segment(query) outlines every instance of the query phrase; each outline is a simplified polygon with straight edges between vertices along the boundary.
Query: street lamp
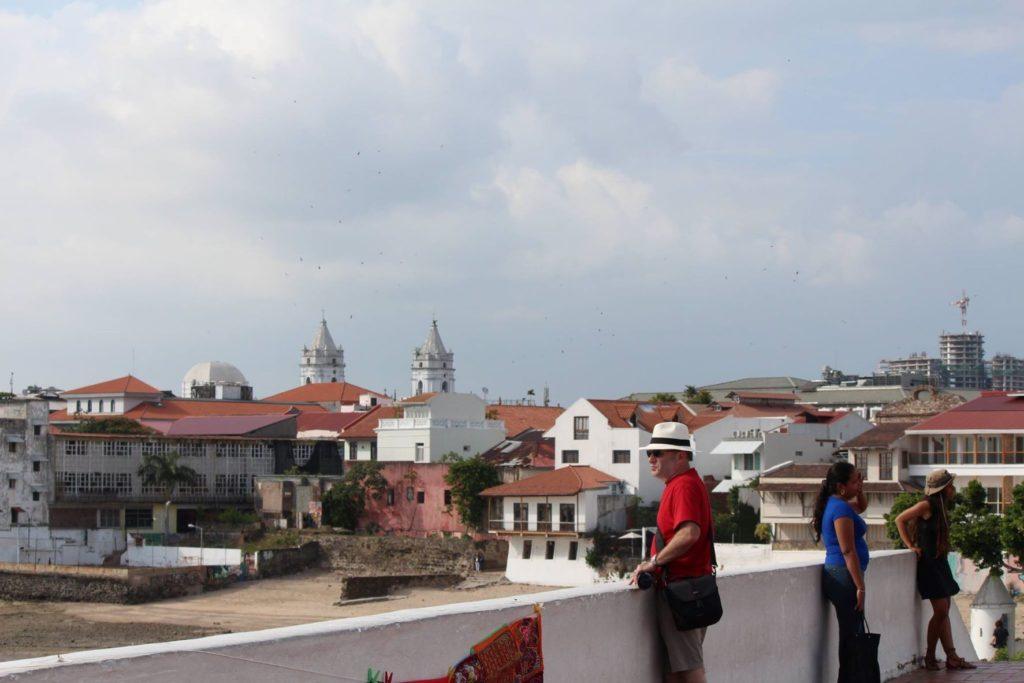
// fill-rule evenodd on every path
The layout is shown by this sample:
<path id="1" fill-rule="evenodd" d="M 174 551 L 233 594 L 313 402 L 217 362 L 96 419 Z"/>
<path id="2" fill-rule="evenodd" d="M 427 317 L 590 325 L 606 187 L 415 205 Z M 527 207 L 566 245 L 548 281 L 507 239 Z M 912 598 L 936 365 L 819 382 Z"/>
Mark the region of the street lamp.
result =
<path id="1" fill-rule="evenodd" d="M 198 529 L 200 536 L 200 556 L 199 560 L 200 564 L 203 564 L 203 527 L 193 524 L 189 524 L 188 527 L 192 529 Z"/>

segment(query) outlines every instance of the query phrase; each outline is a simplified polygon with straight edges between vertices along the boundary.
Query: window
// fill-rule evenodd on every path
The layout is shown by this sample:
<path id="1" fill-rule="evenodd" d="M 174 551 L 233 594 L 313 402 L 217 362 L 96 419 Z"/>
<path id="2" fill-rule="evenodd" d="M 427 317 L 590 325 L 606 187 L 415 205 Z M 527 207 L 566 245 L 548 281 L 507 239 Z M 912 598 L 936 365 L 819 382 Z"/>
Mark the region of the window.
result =
<path id="1" fill-rule="evenodd" d="M 251 482 L 247 475 L 239 474 L 215 474 L 214 494 L 226 497 L 242 497 L 249 493 L 251 489 Z"/>
<path id="2" fill-rule="evenodd" d="M 854 463 L 857 470 L 861 472 L 862 478 L 867 481 L 868 477 L 868 472 L 867 455 L 863 453 L 856 453 L 854 456 Z"/>
<path id="3" fill-rule="evenodd" d="M 448 506 L 452 505 L 452 495 L 451 490 L 444 490 L 444 506 Z"/>
<path id="4" fill-rule="evenodd" d="M 76 407 L 75 412 L 80 414 L 81 410 L 81 400 L 76 400 Z"/>
<path id="5" fill-rule="evenodd" d="M 103 399 L 100 399 L 98 405 L 98 412 L 104 412 L 104 405 L 105 403 Z"/>
<path id="6" fill-rule="evenodd" d="M 562 503 L 559 506 L 560 518 L 559 531 L 575 531 L 575 504 L 567 503 Z"/>
<path id="7" fill-rule="evenodd" d="M 125 457 L 130 455 L 131 449 L 131 442 L 127 441 L 108 441 L 103 444 L 103 452 L 104 456 L 108 456 Z"/>
<path id="8" fill-rule="evenodd" d="M 526 531 L 528 525 L 529 507 L 529 503 L 513 503 L 513 530 Z"/>
<path id="9" fill-rule="evenodd" d="M 40 499 L 40 493 L 37 491 L 33 491 L 32 494 L 32 500 L 35 501 L 39 501 Z"/>
<path id="10" fill-rule="evenodd" d="M 803 451 L 801 450 L 797 450 L 799 451 L 795 451 L 794 454 L 796 457 L 800 457 L 803 455 Z"/>
<path id="11" fill-rule="evenodd" d="M 990 488 L 986 488 L 986 502 L 992 512 L 1000 515 L 1002 511 L 1002 489 L 999 487 L 992 487 Z"/>
<path id="12" fill-rule="evenodd" d="M 562 450 L 562 460 L 563 464 L 577 464 L 579 461 L 579 450 Z"/>
<path id="13" fill-rule="evenodd" d="M 900 468 L 905 469 L 909 466 L 908 459 L 908 452 L 904 450 L 900 450 Z"/>
<path id="14" fill-rule="evenodd" d="M 92 413 L 92 400 L 88 398 L 87 403 L 87 405 L 86 412 Z"/>
<path id="15" fill-rule="evenodd" d="M 40 436 L 41 434 L 41 429 L 42 429 L 41 425 L 34 425 L 33 428 L 33 432 L 35 436 Z"/>
<path id="16" fill-rule="evenodd" d="M 414 489 L 411 487 L 407 487 L 406 490 L 406 500 L 411 503 L 414 498 Z"/>
<path id="17" fill-rule="evenodd" d="M 40 472 L 41 470 L 41 462 L 39 461 L 33 461 L 33 472 Z"/>
<path id="18" fill-rule="evenodd" d="M 424 458 L 424 443 L 415 443 L 415 462 L 422 462 Z"/>
<path id="19" fill-rule="evenodd" d="M 612 455 L 614 464 L 628 464 L 630 461 L 630 450 L 613 450 Z"/>
<path id="20" fill-rule="evenodd" d="M 425 501 L 425 491 L 419 490 L 421 491 L 417 491 L 416 496 L 417 504 L 423 504 Z"/>
<path id="21" fill-rule="evenodd" d="M 386 494 L 386 505 L 391 506 L 395 505 L 395 492 L 393 488 L 388 488 Z"/>
<path id="22" fill-rule="evenodd" d="M 116 509 L 99 509 L 99 519 L 98 528 L 120 528 L 120 511 Z"/>
<path id="23" fill-rule="evenodd" d="M 370 457 L 371 461 L 377 461 L 377 444 L 375 440 L 370 443 Z"/>
<path id="24" fill-rule="evenodd" d="M 569 548 L 568 559 L 571 561 L 576 561 L 578 553 L 578 542 L 574 541 L 570 541 Z"/>
<path id="25" fill-rule="evenodd" d="M 15 489 L 16 487 L 16 480 L 12 478 L 8 480 L 8 485 L 9 489 Z"/>
<path id="26" fill-rule="evenodd" d="M 125 511 L 125 528 L 136 528 L 147 529 L 153 527 L 153 512 L 152 508 L 127 508 Z"/>
<path id="27" fill-rule="evenodd" d="M 294 442 L 292 448 L 292 454 L 295 464 L 301 466 L 308 463 L 312 455 L 315 444 L 311 442 Z M 226 450 L 223 452 L 228 455 L 230 451 Z M 221 454 L 220 448 L 218 448 L 218 455 Z M 229 444 L 236 446 L 238 444 Z"/>
<path id="28" fill-rule="evenodd" d="M 589 417 L 585 416 L 576 416 L 574 419 L 574 439 L 579 440 L 587 440 L 589 437 Z"/>
<path id="29" fill-rule="evenodd" d="M 9 442 L 8 445 L 8 449 L 10 453 L 16 453 L 17 451 L 17 444 L 14 442 Z"/>
<path id="30" fill-rule="evenodd" d="M 538 531 L 551 531 L 551 525 L 552 505 L 549 503 L 539 503 L 537 506 L 537 510 L 536 514 L 537 518 L 537 525 L 536 527 Z"/>
<path id="31" fill-rule="evenodd" d="M 893 464 L 893 455 L 891 451 L 885 451 L 880 453 L 880 461 L 879 480 L 892 480 L 893 476 L 892 466 Z"/>
<path id="32" fill-rule="evenodd" d="M 116 412 L 116 401 L 115 399 L 111 399 L 110 404 L 110 412 Z"/>
<path id="33" fill-rule="evenodd" d="M 18 524 L 19 518 L 18 519 L 19 511 L 15 508 L 11 508 L 10 511 L 11 525 Z"/>
<path id="34" fill-rule="evenodd" d="M 356 460 L 358 453 L 358 447 L 357 442 L 353 441 L 349 443 L 349 460 Z"/>
<path id="35" fill-rule="evenodd" d="M 756 471 L 760 469 L 760 453 L 747 453 L 745 454 L 737 455 L 736 458 L 737 469 L 748 471 Z"/>
<path id="36" fill-rule="evenodd" d="M 546 546 L 545 559 L 550 560 L 554 559 L 555 547 L 555 541 L 550 540 L 546 542 Z"/>
<path id="37" fill-rule="evenodd" d="M 523 545 L 523 550 L 522 559 L 530 559 L 532 552 L 532 540 L 524 540 Z"/>

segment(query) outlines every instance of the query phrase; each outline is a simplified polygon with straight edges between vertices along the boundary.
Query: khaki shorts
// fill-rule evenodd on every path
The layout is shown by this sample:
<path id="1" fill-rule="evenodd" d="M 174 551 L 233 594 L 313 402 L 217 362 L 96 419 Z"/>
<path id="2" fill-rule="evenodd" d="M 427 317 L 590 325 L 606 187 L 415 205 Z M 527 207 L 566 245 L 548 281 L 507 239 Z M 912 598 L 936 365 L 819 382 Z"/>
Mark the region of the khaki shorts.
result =
<path id="1" fill-rule="evenodd" d="M 662 593 L 658 592 L 655 596 L 658 625 L 665 654 L 666 671 L 674 673 L 688 671 L 703 668 L 703 655 L 702 646 L 706 632 L 706 628 L 693 629 L 685 631 L 677 630 L 668 602 Z"/>

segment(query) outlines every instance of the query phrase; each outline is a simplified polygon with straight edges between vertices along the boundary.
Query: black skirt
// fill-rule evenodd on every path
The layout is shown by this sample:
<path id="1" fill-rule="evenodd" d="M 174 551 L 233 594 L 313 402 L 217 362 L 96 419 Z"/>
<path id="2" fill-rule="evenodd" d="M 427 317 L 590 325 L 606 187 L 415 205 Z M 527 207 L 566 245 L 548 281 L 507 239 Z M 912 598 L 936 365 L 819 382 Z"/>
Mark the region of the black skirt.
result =
<path id="1" fill-rule="evenodd" d="M 950 597 L 959 593 L 960 589 L 954 578 L 946 555 L 942 555 L 938 558 L 921 557 L 917 564 L 917 587 L 922 599 L 929 600 Z"/>

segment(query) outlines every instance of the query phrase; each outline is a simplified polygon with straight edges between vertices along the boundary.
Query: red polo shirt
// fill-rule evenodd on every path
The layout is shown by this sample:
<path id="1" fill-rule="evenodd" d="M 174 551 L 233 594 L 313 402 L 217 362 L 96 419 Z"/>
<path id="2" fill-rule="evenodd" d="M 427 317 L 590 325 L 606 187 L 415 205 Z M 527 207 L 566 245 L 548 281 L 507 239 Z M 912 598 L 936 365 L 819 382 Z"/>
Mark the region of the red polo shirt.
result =
<path id="1" fill-rule="evenodd" d="M 666 544 L 670 542 L 678 529 L 686 522 L 694 522 L 699 526 L 701 534 L 699 539 L 684 555 L 669 562 L 667 566 L 669 579 L 687 578 L 711 574 L 711 535 L 713 524 L 709 495 L 706 487 L 695 469 L 691 468 L 684 473 L 677 475 L 667 482 L 659 506 L 657 518 L 657 525 L 665 539 Z"/>

